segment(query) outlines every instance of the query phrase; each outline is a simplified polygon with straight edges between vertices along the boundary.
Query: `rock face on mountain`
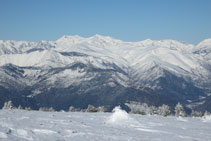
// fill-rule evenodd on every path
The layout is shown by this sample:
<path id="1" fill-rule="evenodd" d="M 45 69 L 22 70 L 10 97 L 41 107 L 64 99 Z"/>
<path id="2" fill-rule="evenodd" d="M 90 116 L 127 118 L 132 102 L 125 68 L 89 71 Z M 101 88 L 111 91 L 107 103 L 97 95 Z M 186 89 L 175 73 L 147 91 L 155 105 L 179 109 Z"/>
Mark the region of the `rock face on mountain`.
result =
<path id="1" fill-rule="evenodd" d="M 211 93 L 211 39 L 204 40 L 196 46 L 172 40 L 168 40 L 154 41 L 149 39 L 138 42 L 126 42 L 105 36 L 96 35 L 88 38 L 84 38 L 79 36 L 64 36 L 56 41 L 27 42 L 23 41 L 0 41 L 0 107 L 5 101 L 12 100 L 15 105 L 29 106 L 35 109 L 42 107 L 53 107 L 58 110 L 63 109 L 67 109 L 72 105 L 79 108 L 86 108 L 88 104 L 99 106 L 105 106 L 110 109 L 117 105 L 122 105 L 126 102 L 132 101 L 145 102 L 151 105 L 156 105 L 167 104 L 173 107 L 178 102 L 189 105 L 195 105 L 195 103 L 203 103 Z"/>

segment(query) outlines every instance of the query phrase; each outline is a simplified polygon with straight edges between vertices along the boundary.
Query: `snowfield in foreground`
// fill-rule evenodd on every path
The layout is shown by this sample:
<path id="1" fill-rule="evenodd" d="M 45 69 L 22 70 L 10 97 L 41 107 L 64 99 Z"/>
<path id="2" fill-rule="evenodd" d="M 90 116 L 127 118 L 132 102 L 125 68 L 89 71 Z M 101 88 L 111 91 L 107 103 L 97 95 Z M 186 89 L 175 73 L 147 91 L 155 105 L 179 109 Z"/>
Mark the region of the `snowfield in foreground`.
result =
<path id="1" fill-rule="evenodd" d="M 0 141 L 22 141 L 26 140 L 45 141 L 95 141 L 115 141 L 117 140 L 122 141 L 126 140 L 133 141 L 146 141 L 150 140 L 163 141 L 175 140 L 182 141 L 180 140 L 190 141 L 206 141 L 211 140 L 211 117 L 203 118 L 185 118 L 167 117 L 143 115 L 138 115 L 128 114 L 120 109 L 116 108 L 114 113 L 93 113 L 71 112 L 45 112 L 35 111 L 13 110 L 0 110 Z"/>

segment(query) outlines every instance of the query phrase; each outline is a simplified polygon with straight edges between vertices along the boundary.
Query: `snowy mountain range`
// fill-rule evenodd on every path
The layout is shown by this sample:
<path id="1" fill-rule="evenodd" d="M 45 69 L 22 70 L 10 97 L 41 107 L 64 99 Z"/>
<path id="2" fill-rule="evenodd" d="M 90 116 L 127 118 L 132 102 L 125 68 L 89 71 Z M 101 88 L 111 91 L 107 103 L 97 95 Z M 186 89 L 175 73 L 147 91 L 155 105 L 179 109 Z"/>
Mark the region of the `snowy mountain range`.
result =
<path id="1" fill-rule="evenodd" d="M 204 40 L 197 45 L 186 44 L 175 40 L 162 40 L 156 41 L 148 39 L 140 42 L 126 42 L 106 36 L 96 35 L 88 38 L 84 38 L 79 36 L 64 36 L 55 41 L 28 42 L 24 41 L 4 41 L 0 40 L 0 107 L 5 101 L 12 100 L 15 105 L 29 106 L 35 108 L 52 106 L 56 109 L 66 109 L 71 105 L 81 108 L 85 108 L 89 103 L 98 106 L 104 105 L 111 109 L 117 105 L 122 105 L 126 102 L 131 101 L 145 102 L 151 105 L 156 105 L 167 104 L 173 107 L 178 101 L 190 107 L 196 105 L 203 105 L 203 103 L 210 103 L 211 87 L 211 39 Z M 207 110 L 209 106 L 204 106 L 203 110 Z"/>

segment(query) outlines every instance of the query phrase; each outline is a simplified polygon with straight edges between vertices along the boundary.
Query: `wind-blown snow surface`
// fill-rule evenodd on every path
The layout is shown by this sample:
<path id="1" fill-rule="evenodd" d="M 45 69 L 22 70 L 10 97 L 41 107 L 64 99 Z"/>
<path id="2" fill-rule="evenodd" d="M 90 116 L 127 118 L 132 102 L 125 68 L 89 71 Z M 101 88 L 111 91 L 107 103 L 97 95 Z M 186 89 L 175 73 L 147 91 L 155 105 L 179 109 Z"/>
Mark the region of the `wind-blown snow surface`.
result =
<path id="1" fill-rule="evenodd" d="M 151 140 L 162 141 L 176 140 L 181 141 L 206 141 L 211 140 L 211 121 L 206 119 L 198 118 L 181 118 L 171 117 L 151 116 L 145 115 L 147 116 L 128 114 L 118 108 L 115 113 L 92 113 L 70 112 L 45 112 L 35 111 L 13 110 L 0 110 L 0 140 L 5 141 L 22 141 L 33 140 L 37 141 L 41 140 L 50 141 L 71 141 L 69 140 L 78 141 L 124 141 L 128 140 L 133 141 L 147 141 Z M 112 117 L 113 115 L 116 120 L 109 121 Z M 125 117 L 121 118 L 123 114 Z M 120 119 L 120 122 L 117 120 Z"/>

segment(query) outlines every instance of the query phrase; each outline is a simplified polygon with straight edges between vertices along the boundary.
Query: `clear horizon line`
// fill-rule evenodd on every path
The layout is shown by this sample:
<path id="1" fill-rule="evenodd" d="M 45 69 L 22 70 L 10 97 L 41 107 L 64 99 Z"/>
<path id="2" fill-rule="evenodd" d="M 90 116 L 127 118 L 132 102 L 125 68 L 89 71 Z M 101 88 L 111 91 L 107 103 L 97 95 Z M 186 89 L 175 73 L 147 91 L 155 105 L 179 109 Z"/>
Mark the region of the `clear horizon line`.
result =
<path id="1" fill-rule="evenodd" d="M 88 39 L 96 36 L 109 37 L 115 40 L 119 40 L 123 42 L 129 42 L 133 43 L 140 42 L 147 40 L 156 41 L 166 41 L 168 40 L 177 41 L 183 44 L 191 45 L 196 46 L 202 42 L 206 40 L 210 40 L 209 39 L 211 40 L 211 38 L 206 38 L 195 44 L 186 42 L 186 41 L 172 39 L 168 38 L 170 39 L 164 39 L 158 40 L 149 38 L 143 39 L 145 40 L 131 41 L 127 41 L 120 39 L 107 35 L 95 34 L 91 36 L 83 36 L 75 34 L 76 35 L 64 35 L 59 38 L 55 40 L 38 40 L 40 41 L 32 40 L 15 40 L 13 39 L 9 40 L 11 39 L 7 40 L 1 40 L 0 38 L 0 41 L 9 41 L 24 42 L 30 42 L 39 43 L 44 41 L 49 42 L 55 42 L 65 36 L 74 37 L 78 37 L 76 36 L 86 39 Z"/>

